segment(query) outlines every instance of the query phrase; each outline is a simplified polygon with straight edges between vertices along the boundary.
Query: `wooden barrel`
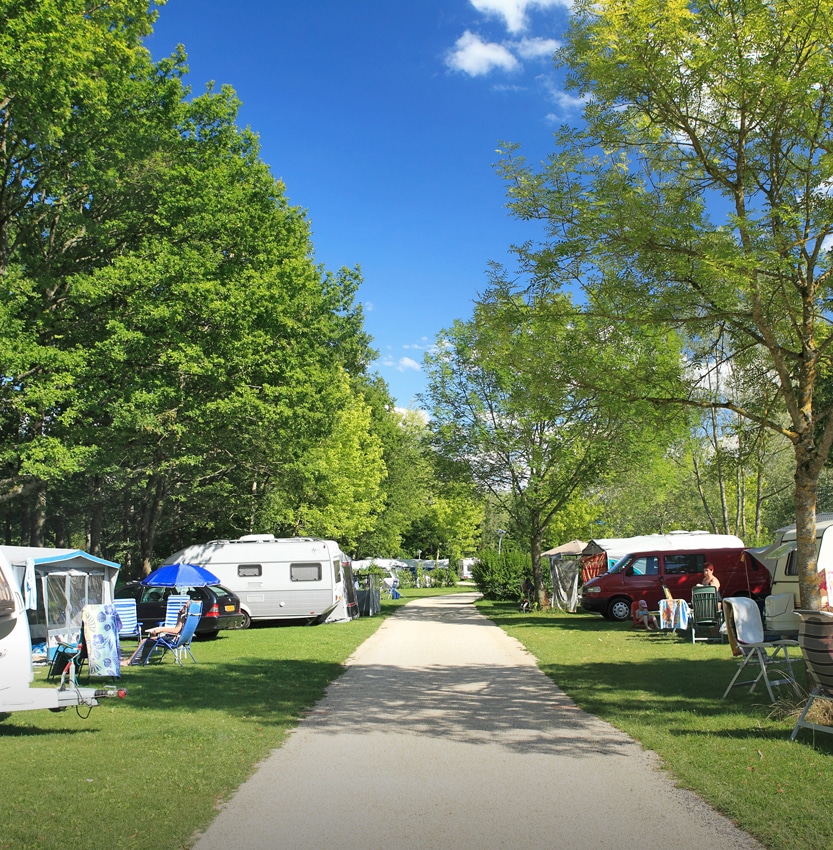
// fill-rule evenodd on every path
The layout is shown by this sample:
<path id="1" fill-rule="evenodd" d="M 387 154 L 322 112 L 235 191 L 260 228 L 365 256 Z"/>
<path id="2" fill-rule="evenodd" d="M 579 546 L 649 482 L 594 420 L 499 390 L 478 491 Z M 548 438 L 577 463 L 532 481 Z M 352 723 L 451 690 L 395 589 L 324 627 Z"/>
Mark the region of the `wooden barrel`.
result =
<path id="1" fill-rule="evenodd" d="M 808 672 L 815 685 L 819 687 L 827 694 L 833 696 L 833 614 L 819 611 L 799 610 L 797 612 L 801 617 L 801 624 L 798 639 Z"/>

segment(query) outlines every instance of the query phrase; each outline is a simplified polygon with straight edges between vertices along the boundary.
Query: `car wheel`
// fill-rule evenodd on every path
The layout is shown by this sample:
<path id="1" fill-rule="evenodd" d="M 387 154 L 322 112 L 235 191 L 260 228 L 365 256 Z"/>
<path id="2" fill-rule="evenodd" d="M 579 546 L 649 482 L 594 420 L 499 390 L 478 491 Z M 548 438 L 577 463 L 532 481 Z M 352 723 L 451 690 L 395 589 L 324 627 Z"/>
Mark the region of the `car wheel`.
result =
<path id="1" fill-rule="evenodd" d="M 619 622 L 623 622 L 631 618 L 631 602 L 625 598 L 620 597 L 612 600 L 608 607 L 608 614 L 610 619 Z"/>
<path id="2" fill-rule="evenodd" d="M 246 611 L 241 609 L 240 613 L 241 617 L 239 624 L 233 627 L 232 626 L 233 630 L 244 630 L 249 628 L 251 624 L 251 619 L 249 615 Z"/>

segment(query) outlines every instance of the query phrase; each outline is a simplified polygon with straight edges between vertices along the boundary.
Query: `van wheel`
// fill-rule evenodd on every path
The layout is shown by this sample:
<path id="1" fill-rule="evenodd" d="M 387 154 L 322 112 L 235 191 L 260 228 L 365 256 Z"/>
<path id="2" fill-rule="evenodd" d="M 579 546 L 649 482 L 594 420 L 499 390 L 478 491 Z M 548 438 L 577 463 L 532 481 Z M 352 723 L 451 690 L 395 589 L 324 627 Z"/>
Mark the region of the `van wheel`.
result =
<path id="1" fill-rule="evenodd" d="M 244 630 L 249 628 L 251 624 L 251 619 L 249 615 L 246 611 L 241 609 L 241 619 L 238 625 L 234 627 L 234 630 Z"/>
<path id="2" fill-rule="evenodd" d="M 631 602 L 625 598 L 620 597 L 612 600 L 608 607 L 608 615 L 610 619 L 619 622 L 623 622 L 631 618 Z"/>

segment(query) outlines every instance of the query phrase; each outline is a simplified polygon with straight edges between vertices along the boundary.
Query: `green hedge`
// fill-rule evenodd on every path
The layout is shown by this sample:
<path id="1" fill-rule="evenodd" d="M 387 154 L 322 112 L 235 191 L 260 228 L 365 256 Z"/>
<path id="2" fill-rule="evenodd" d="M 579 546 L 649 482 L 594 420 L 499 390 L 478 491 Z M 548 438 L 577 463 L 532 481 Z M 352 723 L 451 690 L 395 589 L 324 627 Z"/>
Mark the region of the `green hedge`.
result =
<path id="1" fill-rule="evenodd" d="M 472 576 L 478 588 L 485 598 L 494 601 L 516 601 L 521 598 L 522 586 L 525 577 L 530 571 L 530 559 L 527 553 L 504 549 L 499 556 L 496 550 L 485 550 L 472 568 Z"/>

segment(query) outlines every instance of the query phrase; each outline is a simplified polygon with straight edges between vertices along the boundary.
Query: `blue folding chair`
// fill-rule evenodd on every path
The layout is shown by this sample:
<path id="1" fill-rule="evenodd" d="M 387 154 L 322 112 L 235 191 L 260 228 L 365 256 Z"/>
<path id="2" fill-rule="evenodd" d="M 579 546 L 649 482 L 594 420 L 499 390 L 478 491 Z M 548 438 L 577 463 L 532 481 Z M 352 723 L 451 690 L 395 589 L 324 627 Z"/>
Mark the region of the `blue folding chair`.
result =
<path id="1" fill-rule="evenodd" d="M 141 625 L 138 620 L 137 615 L 137 604 L 135 599 L 118 599 L 114 600 L 113 604 L 118 614 L 121 625 L 119 631 L 119 639 L 124 638 L 130 638 L 134 637 L 141 641 Z"/>
<path id="2" fill-rule="evenodd" d="M 194 602 L 190 603 L 188 616 L 182 629 L 177 635 L 160 635 L 156 638 L 153 646 L 148 654 L 147 659 L 157 650 L 161 650 L 160 662 L 162 661 L 166 652 L 171 651 L 176 663 L 182 666 L 182 657 L 187 653 L 195 664 L 197 662 L 190 648 L 201 614 L 202 603 L 198 601 Z"/>
<path id="3" fill-rule="evenodd" d="M 172 627 L 176 625 L 179 613 L 183 606 L 191 602 L 190 597 L 186 594 L 171 594 L 166 601 L 166 614 L 164 622 L 158 624 L 168 627 Z"/>

